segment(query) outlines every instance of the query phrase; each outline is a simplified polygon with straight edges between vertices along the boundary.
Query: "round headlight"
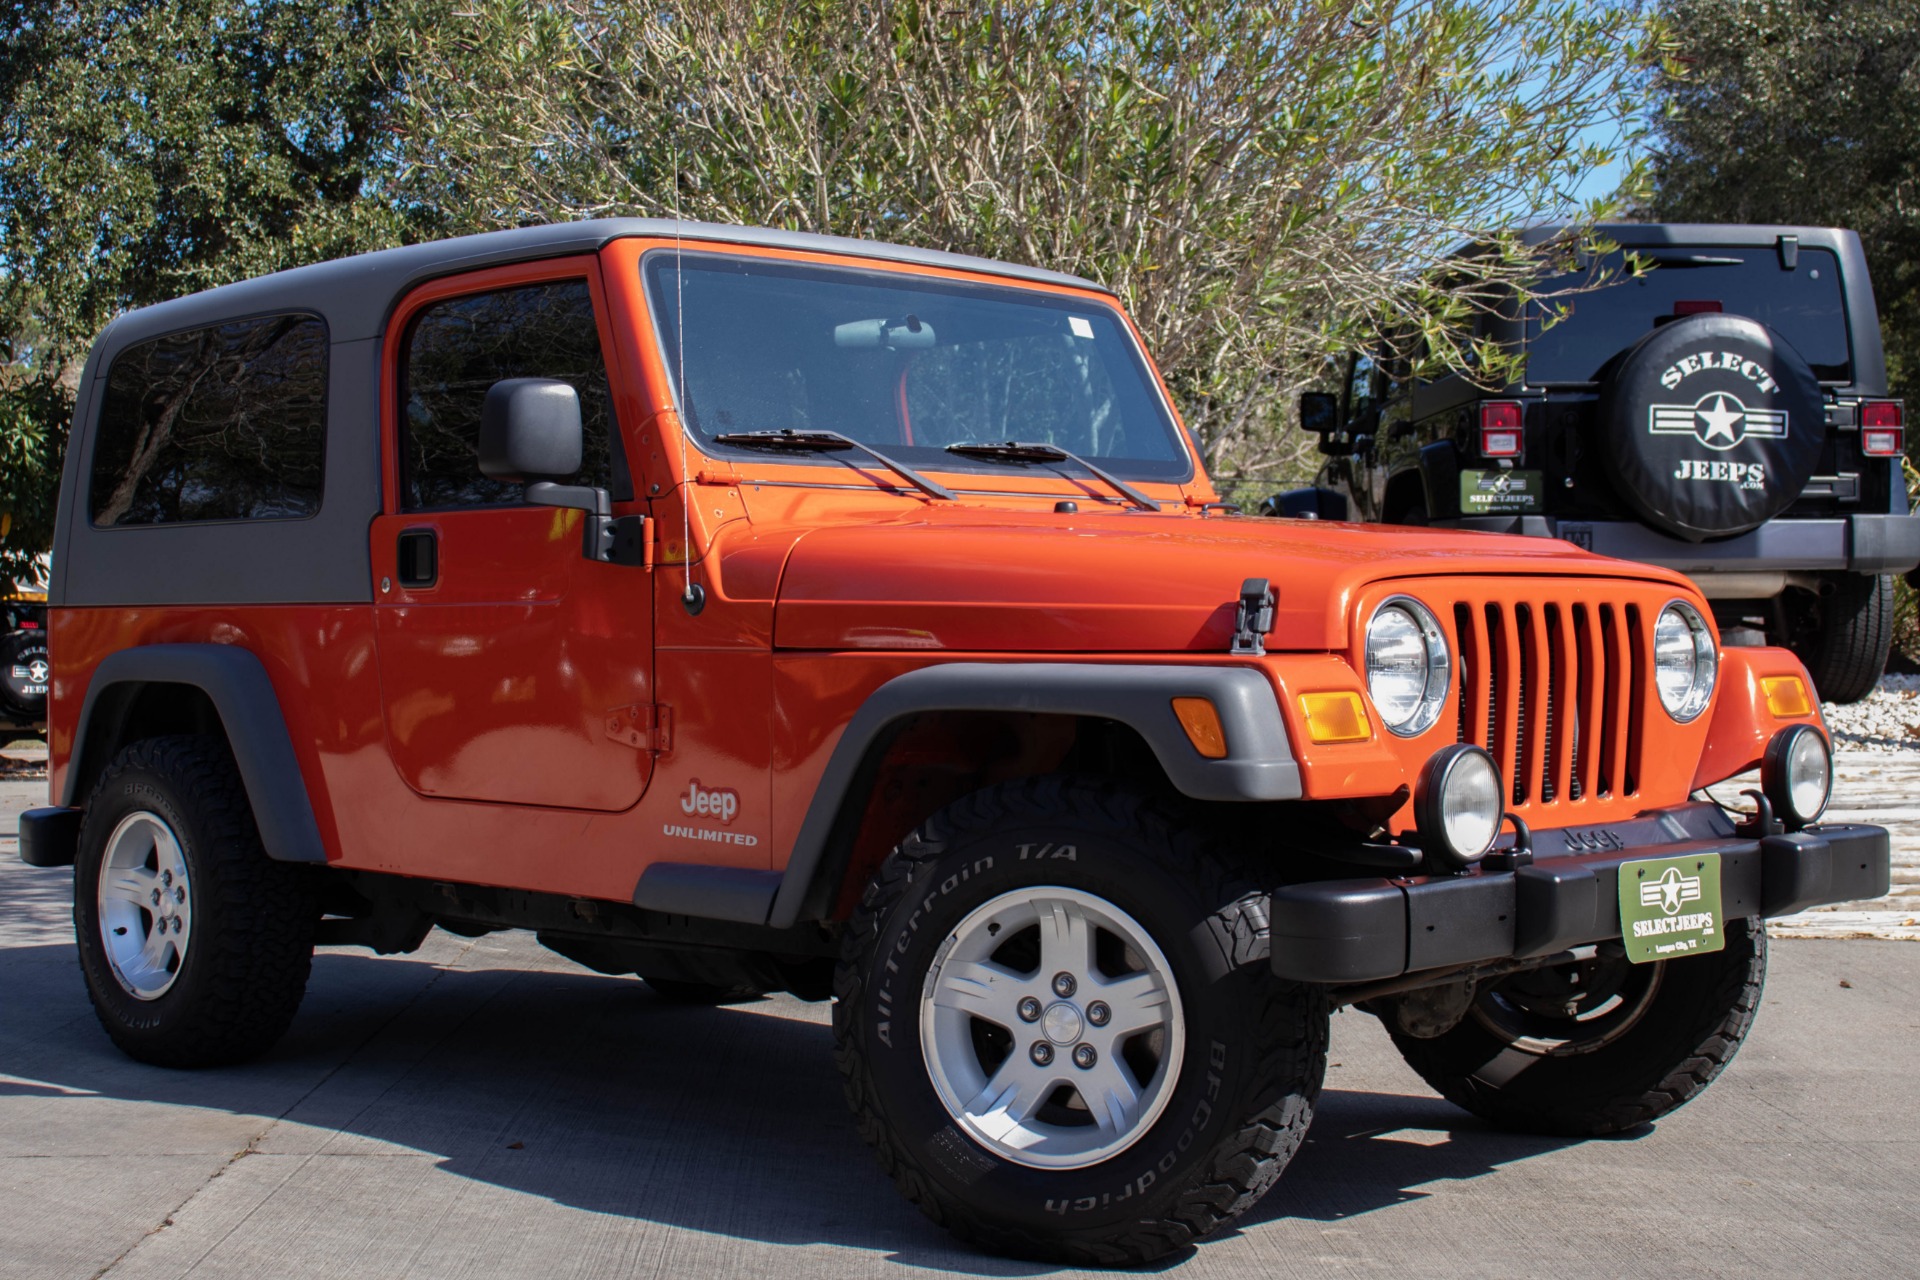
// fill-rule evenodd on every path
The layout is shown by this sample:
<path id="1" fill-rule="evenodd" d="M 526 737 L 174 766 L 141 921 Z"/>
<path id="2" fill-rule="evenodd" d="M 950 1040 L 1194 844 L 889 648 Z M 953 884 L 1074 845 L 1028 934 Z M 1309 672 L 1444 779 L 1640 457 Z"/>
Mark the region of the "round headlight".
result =
<path id="1" fill-rule="evenodd" d="M 1709 703 L 1717 677 L 1717 658 L 1712 633 L 1701 614 L 1691 605 L 1677 600 L 1665 606 L 1658 618 L 1654 635 L 1654 676 L 1660 699 L 1665 710 L 1677 721 L 1684 723 L 1697 718 Z"/>
<path id="2" fill-rule="evenodd" d="M 1398 736 L 1411 737 L 1432 728 L 1443 710 L 1450 681 L 1450 652 L 1435 616 L 1427 607 L 1408 597 L 1396 597 L 1379 606 L 1369 623 L 1366 636 L 1366 668 L 1369 694 L 1387 729 Z"/>
<path id="3" fill-rule="evenodd" d="M 1799 724 L 1782 729 L 1769 741 L 1762 763 L 1762 790 L 1777 814 L 1793 830 L 1817 821 L 1827 806 L 1831 790 L 1832 771 L 1830 751 L 1822 734 L 1811 725 Z"/>
<path id="4" fill-rule="evenodd" d="M 1504 811 L 1504 793 L 1497 767 L 1487 751 L 1469 744 L 1457 744 L 1437 751 L 1420 773 L 1416 783 L 1415 818 L 1423 851 L 1443 868 L 1460 869 L 1473 865 L 1485 856 L 1499 833 Z"/>

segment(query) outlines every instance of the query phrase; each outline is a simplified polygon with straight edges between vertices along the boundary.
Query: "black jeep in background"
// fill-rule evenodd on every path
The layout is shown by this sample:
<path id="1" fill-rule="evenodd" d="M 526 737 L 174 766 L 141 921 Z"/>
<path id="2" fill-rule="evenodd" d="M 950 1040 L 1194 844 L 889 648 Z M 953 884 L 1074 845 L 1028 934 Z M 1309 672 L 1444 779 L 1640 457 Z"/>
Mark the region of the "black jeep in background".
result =
<path id="1" fill-rule="evenodd" d="M 1900 464 L 1905 445 L 1902 401 L 1889 398 L 1879 327 L 1865 258 L 1853 231 L 1809 227 L 1623 224 L 1598 228 L 1619 250 L 1540 286 L 1548 299 L 1481 320 L 1480 335 L 1525 355 L 1523 380 L 1493 391 L 1455 373 L 1426 380 L 1406 376 L 1406 361 L 1362 353 L 1349 358 L 1341 393 L 1302 396 L 1302 426 L 1318 432 L 1328 461 L 1311 488 L 1278 495 L 1262 507 L 1266 513 L 1477 529 L 1563 538 L 1599 553 L 1671 567 L 1693 576 L 1709 598 L 1727 643 L 1784 643 L 1803 657 L 1825 699 L 1845 703 L 1868 695 L 1886 664 L 1893 626 L 1892 578 L 1920 564 L 1920 516 L 1909 512 Z M 1528 232 L 1529 243 L 1546 243 L 1565 229 L 1545 226 Z M 1599 273 L 1611 283 L 1574 293 Z M 1625 267 L 1628 254 L 1646 265 L 1639 275 Z"/>

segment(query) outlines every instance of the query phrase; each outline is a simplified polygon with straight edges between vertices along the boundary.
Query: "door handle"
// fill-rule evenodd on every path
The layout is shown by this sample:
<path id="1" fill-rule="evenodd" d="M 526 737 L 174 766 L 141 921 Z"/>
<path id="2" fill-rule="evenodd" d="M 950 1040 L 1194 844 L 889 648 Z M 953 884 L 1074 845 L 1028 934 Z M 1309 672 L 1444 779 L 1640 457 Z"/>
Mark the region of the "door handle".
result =
<path id="1" fill-rule="evenodd" d="M 431 587 L 436 584 L 438 575 L 437 532 L 430 528 L 416 528 L 402 531 L 398 536 L 396 574 L 399 583 L 402 587 L 418 589 Z"/>

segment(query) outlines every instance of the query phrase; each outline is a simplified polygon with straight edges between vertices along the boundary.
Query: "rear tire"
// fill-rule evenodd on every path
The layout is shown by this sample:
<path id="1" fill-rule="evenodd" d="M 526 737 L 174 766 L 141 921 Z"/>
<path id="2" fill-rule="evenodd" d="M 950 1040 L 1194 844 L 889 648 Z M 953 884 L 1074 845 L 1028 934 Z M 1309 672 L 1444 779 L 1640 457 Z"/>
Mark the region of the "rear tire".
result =
<path id="1" fill-rule="evenodd" d="M 265 1051 L 283 1035 L 302 999 L 310 968 L 318 904 L 311 869 L 272 861 L 263 849 L 252 811 L 226 743 L 208 736 L 169 736 L 134 742 L 112 761 L 91 793 L 81 827 L 74 878 L 76 939 L 88 991 L 99 1020 L 114 1043 L 135 1060 L 171 1067 L 200 1067 L 241 1062 Z"/>
<path id="2" fill-rule="evenodd" d="M 1592 961 L 1514 975 L 1483 988 L 1460 1023 L 1435 1038 L 1416 1038 L 1388 1019 L 1386 1028 L 1405 1060 L 1443 1097 L 1494 1124 L 1522 1131 L 1584 1137 L 1614 1133 L 1655 1120 L 1696 1097 L 1732 1059 L 1751 1026 L 1762 993 L 1766 964 L 1766 935 L 1762 921 L 1729 920 L 1723 951 L 1635 966 L 1604 944 Z M 1561 999 L 1580 1003 L 1579 1017 L 1558 1016 L 1553 1006 Z"/>
<path id="3" fill-rule="evenodd" d="M 1252 1205 L 1278 1177 L 1305 1135 L 1324 1074 L 1329 1013 L 1321 995 L 1268 973 L 1265 900 L 1256 883 L 1165 812 L 1106 782 L 1045 777 L 995 786 L 951 804 L 902 841 L 871 883 L 849 931 L 836 985 L 836 1056 L 858 1129 L 907 1198 L 961 1239 L 998 1253 L 1086 1265 L 1149 1263 L 1213 1231 Z"/>
<path id="4" fill-rule="evenodd" d="M 1789 642 L 1807 666 L 1821 700 L 1845 704 L 1859 701 L 1871 695 L 1886 667 L 1892 640 L 1895 610 L 1892 576 L 1837 573 L 1822 578 L 1832 589 L 1804 602 Z"/>

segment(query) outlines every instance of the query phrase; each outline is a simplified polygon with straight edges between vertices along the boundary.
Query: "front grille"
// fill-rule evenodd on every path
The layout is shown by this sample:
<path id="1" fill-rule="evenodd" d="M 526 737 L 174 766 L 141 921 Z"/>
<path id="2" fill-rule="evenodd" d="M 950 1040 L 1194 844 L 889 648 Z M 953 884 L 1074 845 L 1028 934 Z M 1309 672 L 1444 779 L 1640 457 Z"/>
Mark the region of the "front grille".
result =
<path id="1" fill-rule="evenodd" d="M 1490 599 L 1458 601 L 1452 611 L 1459 656 L 1457 737 L 1487 749 L 1511 782 L 1511 802 L 1515 807 L 1635 795 L 1639 789 L 1641 742 L 1634 708 L 1643 705 L 1647 675 L 1641 611 L 1638 604 L 1557 600 L 1512 603 Z"/>

